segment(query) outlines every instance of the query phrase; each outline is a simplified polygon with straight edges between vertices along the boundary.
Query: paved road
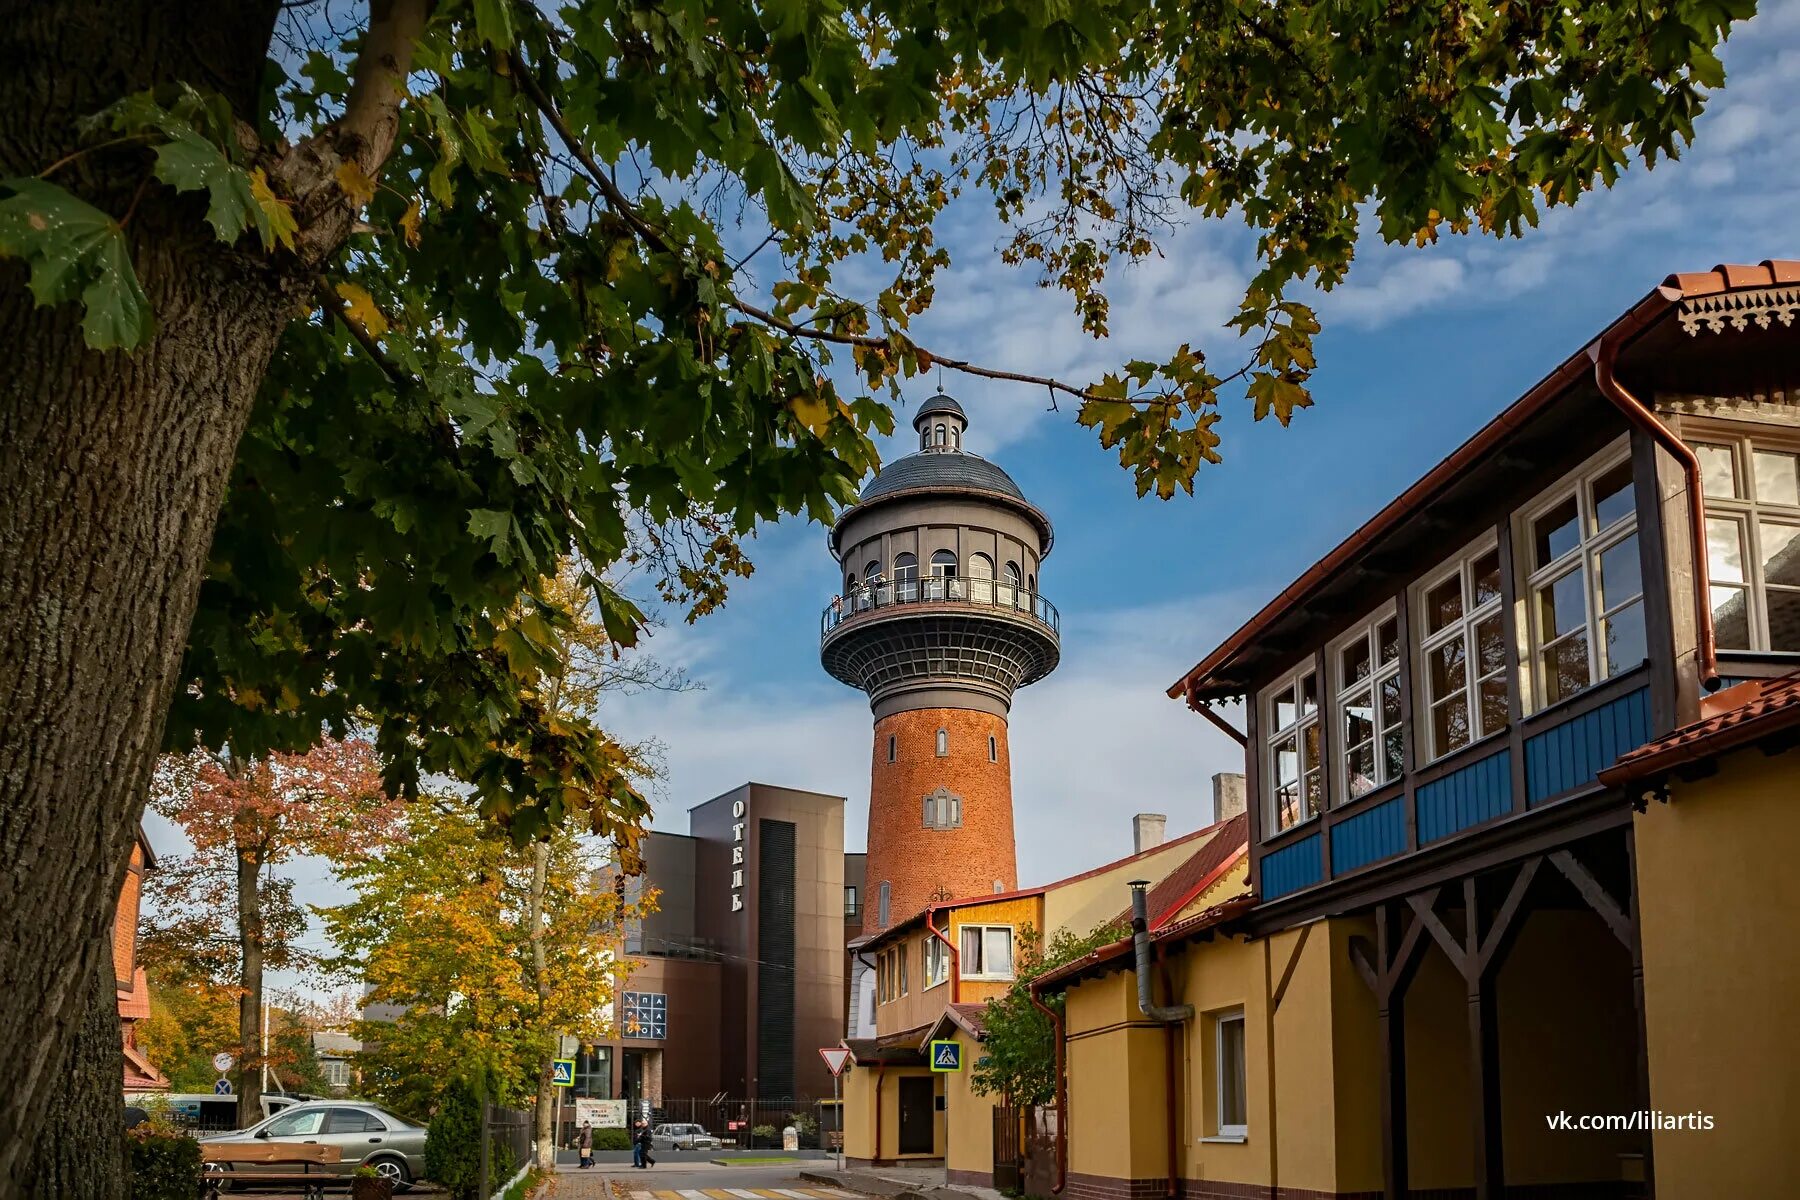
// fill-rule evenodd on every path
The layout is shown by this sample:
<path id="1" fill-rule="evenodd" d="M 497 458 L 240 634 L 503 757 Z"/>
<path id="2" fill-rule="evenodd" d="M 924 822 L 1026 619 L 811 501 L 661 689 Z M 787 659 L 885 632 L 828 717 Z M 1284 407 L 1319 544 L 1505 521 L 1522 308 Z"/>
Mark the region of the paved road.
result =
<path id="1" fill-rule="evenodd" d="M 568 1168 L 559 1170 L 557 1200 L 613 1200 L 608 1191 L 624 1191 L 624 1200 L 865 1200 L 858 1193 L 801 1182 L 796 1176 L 805 1164 L 780 1164 L 769 1166 L 719 1166 L 687 1163 L 640 1170 L 625 1168 L 579 1170 Z M 607 1186 L 614 1180 L 620 1185 L 616 1190 Z"/>

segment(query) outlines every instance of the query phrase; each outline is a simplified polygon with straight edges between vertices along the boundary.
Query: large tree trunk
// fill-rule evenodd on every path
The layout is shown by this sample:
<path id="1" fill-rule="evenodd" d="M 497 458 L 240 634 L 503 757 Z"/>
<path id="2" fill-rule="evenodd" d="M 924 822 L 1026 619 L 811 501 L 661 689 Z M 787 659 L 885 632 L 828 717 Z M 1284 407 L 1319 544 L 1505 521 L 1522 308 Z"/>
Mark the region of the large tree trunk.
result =
<path id="1" fill-rule="evenodd" d="M 28 1195 L 40 1200 L 107 1200 L 124 1194 L 126 1167 L 123 1143 L 118 1133 L 123 1124 L 121 1083 L 124 1069 L 116 989 L 108 961 L 83 989 L 85 1019 L 49 1095 L 50 1123 L 41 1131 L 27 1163 Z M 90 1120 L 111 1120 L 110 1136 L 97 1136 Z M 83 1114 L 79 1121 L 63 1119 L 65 1113 Z"/>
<path id="2" fill-rule="evenodd" d="M 260 859 L 252 849 L 239 848 L 237 871 L 238 926 L 240 935 L 239 1062 L 238 1127 L 247 1128 L 261 1119 L 262 1070 L 265 1059 L 262 1043 L 262 1019 L 264 939 L 260 893 Z"/>
<path id="3" fill-rule="evenodd" d="M 545 1056 L 540 1063 L 535 1115 L 536 1161 L 541 1170 L 554 1171 L 557 1091 L 554 1085 L 554 1059 L 559 1049 L 560 1031 L 552 1031 Z M 529 912 L 531 927 L 530 939 L 535 985 L 541 1013 L 547 1004 L 550 987 L 544 942 L 543 909 L 546 888 L 550 847 L 548 842 L 540 841 L 535 846 Z"/>
<path id="4" fill-rule="evenodd" d="M 132 256 L 159 323 L 154 340 L 132 353 L 87 350 L 75 306 L 35 307 L 16 261 L 0 265 L 0 693 L 0 997 L 0 1059 L 7 1067 L 0 1099 L 0 1198 L 28 1194 L 32 1147 L 54 1156 L 58 1139 L 78 1137 L 94 1162 L 116 1162 L 121 1132 L 116 1012 L 106 1048 L 109 1078 L 71 1106 L 58 1103 L 58 1089 L 70 1074 L 94 1070 L 95 980 L 108 970 L 111 920 L 155 758 L 224 488 L 254 397 L 290 308 L 284 283 L 210 238 L 200 200 L 146 187 L 127 228 Z M 76 146 L 75 118 L 158 82 L 183 79 L 224 93 L 239 112 L 250 112 L 276 5 L 84 2 L 8 4 L 0 34 L 0 177 L 35 174 Z M 123 216 L 146 173 L 142 151 L 89 154 L 54 177 L 102 210 Z M 98 1195 L 121 1196 L 120 1187 L 101 1180 Z"/>

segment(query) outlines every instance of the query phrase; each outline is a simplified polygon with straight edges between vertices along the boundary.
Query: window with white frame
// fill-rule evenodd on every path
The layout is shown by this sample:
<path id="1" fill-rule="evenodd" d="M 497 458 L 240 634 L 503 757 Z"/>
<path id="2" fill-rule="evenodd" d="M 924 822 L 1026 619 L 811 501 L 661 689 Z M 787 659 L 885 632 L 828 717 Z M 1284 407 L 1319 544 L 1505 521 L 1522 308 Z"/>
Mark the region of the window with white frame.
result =
<path id="1" fill-rule="evenodd" d="M 937 986 L 947 981 L 949 973 L 949 947 L 935 935 L 928 933 L 924 946 L 922 990 Z"/>
<path id="2" fill-rule="evenodd" d="M 1426 704 L 1420 722 L 1429 759 L 1436 759 L 1504 728 L 1510 716 L 1499 553 L 1491 536 L 1468 549 L 1431 576 L 1417 591 L 1419 675 Z"/>
<path id="3" fill-rule="evenodd" d="M 881 881 L 878 888 L 877 928 L 884 929 L 889 925 L 891 888 L 888 881 Z"/>
<path id="4" fill-rule="evenodd" d="M 1628 449 L 1622 446 L 1605 453 L 1551 489 L 1544 501 L 1526 512 L 1521 543 L 1525 551 L 1533 691 L 1537 707 L 1548 706 L 1598 682 L 1640 665 L 1647 655 L 1632 469 Z"/>
<path id="5" fill-rule="evenodd" d="M 1692 445 L 1701 462 L 1714 628 L 1718 648 L 1800 653 L 1800 455 L 1792 444 L 1785 446 L 1741 437 L 1697 440 Z"/>
<path id="6" fill-rule="evenodd" d="M 1404 758 L 1398 619 L 1389 608 L 1388 614 L 1374 619 L 1335 647 L 1333 661 L 1336 672 L 1340 778 L 1342 786 L 1338 794 L 1346 802 L 1401 777 Z"/>
<path id="7" fill-rule="evenodd" d="M 959 953 L 961 976 L 966 979 L 1009 980 L 1013 979 L 1013 931 L 1011 926 L 987 925 L 962 925 L 959 931 Z"/>
<path id="8" fill-rule="evenodd" d="M 1265 740 L 1265 773 L 1271 784 L 1267 789 L 1267 828 L 1270 833 L 1279 832 L 1317 815 L 1323 803 L 1323 773 L 1320 757 L 1318 679 L 1310 663 L 1265 692 L 1264 719 L 1269 733 Z"/>
<path id="9" fill-rule="evenodd" d="M 1216 1136 L 1228 1138 L 1247 1137 L 1247 1080 L 1244 1012 L 1240 1009 L 1219 1014 L 1215 1019 L 1216 1119 Z"/>
<path id="10" fill-rule="evenodd" d="M 936 733 L 935 748 L 935 754 L 939 757 L 946 757 L 949 753 L 948 734 L 946 728 L 939 728 Z"/>
<path id="11" fill-rule="evenodd" d="M 897 947 L 895 952 L 898 996 L 904 996 L 908 994 L 907 945 L 903 943 Z"/>

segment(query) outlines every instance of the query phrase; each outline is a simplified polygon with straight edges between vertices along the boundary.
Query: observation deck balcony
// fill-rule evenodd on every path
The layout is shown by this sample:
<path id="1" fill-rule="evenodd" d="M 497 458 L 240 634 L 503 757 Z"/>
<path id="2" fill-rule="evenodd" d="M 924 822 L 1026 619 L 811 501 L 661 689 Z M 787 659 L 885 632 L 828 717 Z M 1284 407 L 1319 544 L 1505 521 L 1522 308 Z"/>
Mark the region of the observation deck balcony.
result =
<path id="1" fill-rule="evenodd" d="M 876 613 L 891 617 L 893 609 L 925 605 L 976 606 L 1000 610 L 1004 614 L 1022 616 L 1047 628 L 1052 636 L 1060 636 L 1060 616 L 1048 599 L 1017 586 L 990 579 L 932 577 L 921 580 L 907 580 L 863 586 L 825 606 L 821 616 L 821 641 L 828 641 L 840 627 Z"/>

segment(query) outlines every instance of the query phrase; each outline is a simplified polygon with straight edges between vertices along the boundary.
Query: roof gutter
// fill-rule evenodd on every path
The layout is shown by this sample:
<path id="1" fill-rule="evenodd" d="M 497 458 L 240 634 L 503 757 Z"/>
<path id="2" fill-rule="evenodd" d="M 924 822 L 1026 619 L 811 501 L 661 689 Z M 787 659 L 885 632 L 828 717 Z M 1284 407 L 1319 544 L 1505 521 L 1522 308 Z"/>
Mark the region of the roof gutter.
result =
<path id="1" fill-rule="evenodd" d="M 1545 409 L 1569 387 L 1591 371 L 1584 353 L 1576 353 L 1545 378 L 1314 565 L 1166 691 L 1172 699 L 1185 696 L 1190 707 L 1197 707 L 1199 690 L 1215 672 L 1225 666 L 1328 579 L 1351 563 L 1361 552 L 1489 453 L 1493 446 Z M 1604 330 L 1599 340 L 1617 346 L 1665 313 L 1683 295 L 1681 288 L 1665 282 Z"/>
<path id="2" fill-rule="evenodd" d="M 1619 342 L 1608 331 L 1589 348 L 1596 386 L 1633 426 L 1643 432 L 1678 462 L 1685 473 L 1688 495 L 1689 532 L 1692 545 L 1697 666 L 1700 681 L 1707 693 L 1718 690 L 1720 683 L 1717 660 L 1716 634 L 1710 600 L 1710 583 L 1702 472 L 1696 453 L 1618 380 L 1614 372 Z"/>

